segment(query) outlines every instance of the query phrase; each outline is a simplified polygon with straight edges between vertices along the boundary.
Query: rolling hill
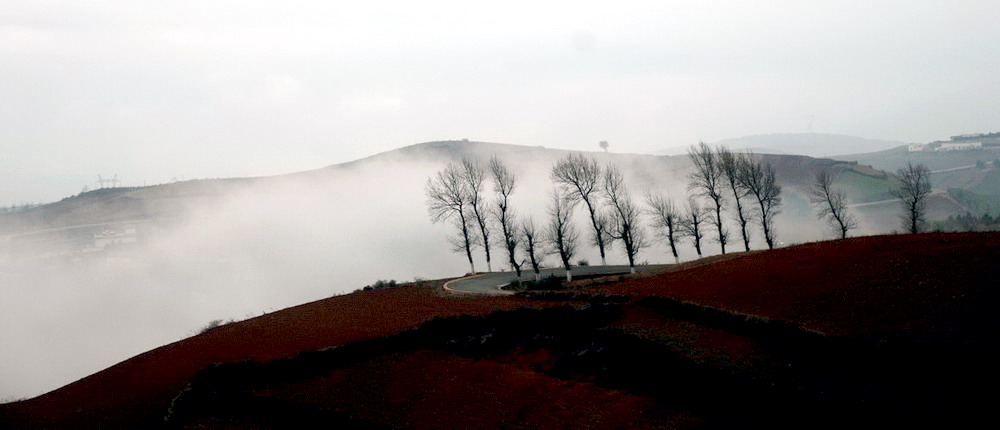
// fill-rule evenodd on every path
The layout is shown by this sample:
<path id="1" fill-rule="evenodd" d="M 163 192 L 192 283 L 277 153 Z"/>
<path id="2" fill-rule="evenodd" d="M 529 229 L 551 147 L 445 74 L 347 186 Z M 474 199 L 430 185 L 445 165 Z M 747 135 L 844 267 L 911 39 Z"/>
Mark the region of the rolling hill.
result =
<path id="1" fill-rule="evenodd" d="M 94 428 L 99 426 L 157 428 L 286 428 L 322 424 L 356 428 L 505 427 L 721 427 L 964 426 L 990 415 L 993 400 L 988 391 L 999 379 L 987 351 L 995 350 L 999 297 L 992 287 L 999 274 L 1000 233 L 877 236 L 808 244 L 771 251 L 757 251 L 701 265 L 683 265 L 656 275 L 620 281 L 613 279 L 571 292 L 530 294 L 522 297 L 444 296 L 439 282 L 337 296 L 223 326 L 137 356 L 44 396 L 0 406 L 0 425 L 5 427 Z"/>
<path id="2" fill-rule="evenodd" d="M 866 153 L 885 150 L 907 145 L 903 142 L 872 139 L 846 135 L 821 133 L 785 133 L 781 134 L 771 134 L 755 135 L 721 140 L 714 144 L 724 145 L 733 149 L 750 150 L 760 153 L 779 154 L 795 154 L 816 157 L 828 157 L 845 154 Z M 682 155 L 686 153 L 686 147 L 678 147 L 663 150 L 658 153 L 670 155 Z"/>

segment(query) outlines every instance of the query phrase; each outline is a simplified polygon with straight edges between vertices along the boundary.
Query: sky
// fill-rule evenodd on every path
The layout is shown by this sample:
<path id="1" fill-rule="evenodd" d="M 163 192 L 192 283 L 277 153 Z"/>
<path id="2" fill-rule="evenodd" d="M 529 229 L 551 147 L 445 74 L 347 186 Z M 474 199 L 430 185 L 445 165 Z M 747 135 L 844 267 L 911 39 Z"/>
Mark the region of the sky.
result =
<path id="1" fill-rule="evenodd" d="M 117 175 L 122 185 L 141 185 L 199 178 L 270 175 L 322 167 L 419 142 L 461 139 L 592 150 L 605 139 L 613 152 L 655 152 L 663 148 L 764 133 L 821 132 L 920 143 L 963 133 L 1000 131 L 1000 26 L 1000 3 L 993 1 L 802 1 L 502 2 L 270 2 L 202 0 L 182 1 L 0 1 L 0 205 L 53 201 L 96 186 L 97 175 Z"/>

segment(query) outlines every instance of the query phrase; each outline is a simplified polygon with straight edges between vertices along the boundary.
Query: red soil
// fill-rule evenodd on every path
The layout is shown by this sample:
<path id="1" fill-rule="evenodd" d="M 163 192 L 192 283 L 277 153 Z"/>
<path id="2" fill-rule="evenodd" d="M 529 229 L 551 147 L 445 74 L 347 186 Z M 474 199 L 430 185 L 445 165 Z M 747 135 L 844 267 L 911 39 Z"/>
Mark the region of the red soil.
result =
<path id="1" fill-rule="evenodd" d="M 265 361 L 294 356 L 299 353 L 393 334 L 416 327 L 435 316 L 484 315 L 500 309 L 549 306 L 555 304 L 500 297 L 452 296 L 439 293 L 440 284 L 424 287 L 410 286 L 337 296 L 294 307 L 248 320 L 229 324 L 142 354 L 47 394 L 0 408 L 0 422 L 24 423 L 31 427 L 92 428 L 113 423 L 115 427 L 130 427 L 166 411 L 172 399 L 198 371 L 212 364 L 250 360 Z"/>
<path id="2" fill-rule="evenodd" d="M 881 338 L 896 337 L 937 341 L 994 341 L 996 325 L 993 313 L 1000 301 L 995 291 L 1000 275 L 1000 233 L 981 234 L 940 234 L 868 237 L 803 245 L 766 252 L 756 252 L 658 275 L 585 290 L 642 297 L 659 296 L 788 321 L 830 334 Z M 563 303 L 496 297 L 442 295 L 438 286 L 412 286 L 333 297 L 223 327 L 153 350 L 38 398 L 0 407 L 0 422 L 29 427 L 85 428 L 142 426 L 162 416 L 172 400 L 198 371 L 214 363 L 272 360 L 322 348 L 390 335 L 415 327 L 436 316 L 483 315 L 502 309 L 559 305 Z M 257 395 L 317 404 L 332 410 L 349 410 L 368 421 L 415 427 L 460 427 L 467 424 L 566 426 L 643 426 L 696 424 L 699 418 L 667 410 L 635 395 L 607 390 L 585 382 L 557 380 L 537 370 L 545 365 L 544 352 L 516 355 L 508 361 L 473 360 L 435 351 L 412 351 L 374 358 L 302 384 L 271 387 Z M 627 306 L 627 313 L 614 325 L 650 338 L 672 338 L 698 362 L 722 359 L 733 366 L 745 366 L 761 358 L 755 346 L 724 331 L 695 326 Z"/>
<path id="3" fill-rule="evenodd" d="M 904 337 L 913 339 L 943 341 L 988 340 L 994 336 L 988 327 L 995 327 L 991 313 L 999 301 L 996 289 L 1000 276 L 1000 233 L 968 233 L 883 236 L 864 237 L 838 241 L 814 243 L 755 253 L 705 266 L 595 288 L 589 291 L 644 297 L 659 296 L 791 322 L 829 334 L 868 337 Z"/>
<path id="4" fill-rule="evenodd" d="M 337 370 L 321 378 L 302 383 L 280 385 L 254 395 L 292 401 L 331 411 L 349 411 L 355 418 L 392 427 L 433 428 L 660 428 L 691 424 L 698 420 L 684 413 L 664 413 L 654 400 L 596 386 L 590 383 L 557 379 L 535 370 L 546 362 L 546 351 L 518 354 L 502 362 L 464 358 L 438 351 L 420 350 L 386 356 Z"/>

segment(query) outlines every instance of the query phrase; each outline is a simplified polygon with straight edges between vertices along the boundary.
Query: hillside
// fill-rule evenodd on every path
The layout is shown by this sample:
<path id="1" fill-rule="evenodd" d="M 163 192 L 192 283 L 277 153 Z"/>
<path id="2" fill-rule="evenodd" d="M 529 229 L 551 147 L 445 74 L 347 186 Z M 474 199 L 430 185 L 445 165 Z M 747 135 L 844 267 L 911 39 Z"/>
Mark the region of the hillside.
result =
<path id="1" fill-rule="evenodd" d="M 521 218 L 543 224 L 548 196 L 552 189 L 549 168 L 568 151 L 507 144 L 454 141 L 416 144 L 349 163 L 273 177 L 188 181 L 151 187 L 97 190 L 20 213 L 0 215 L 0 331 L 12 347 L 0 349 L 1 398 L 35 396 L 159 345 L 177 341 L 215 319 L 241 319 L 352 290 L 380 279 L 436 279 L 459 275 L 469 269 L 462 256 L 453 252 L 449 240 L 454 231 L 449 223 L 432 224 L 426 213 L 424 183 L 435 172 L 464 156 L 500 156 L 520 178 L 511 202 Z M 862 164 L 801 156 L 760 154 L 774 166 L 784 190 L 782 212 L 776 219 L 776 233 L 781 246 L 832 237 L 826 225 L 817 220 L 805 193 L 811 177 L 820 169 L 832 169 L 848 192 L 862 226 L 856 234 L 873 234 L 898 230 L 898 205 L 886 201 L 887 175 Z M 680 205 L 689 193 L 686 177 L 691 168 L 688 158 L 636 154 L 588 153 L 601 162 L 614 162 L 625 171 L 627 184 L 637 199 L 647 190 L 666 193 Z M 652 246 L 643 250 L 637 261 L 654 263 L 672 261 L 666 246 L 649 231 Z M 582 232 L 576 260 L 600 261 L 595 248 L 586 245 L 583 214 L 578 207 L 575 222 Z M 953 200 L 933 200 L 931 216 L 944 218 L 962 209 Z M 689 240 L 679 246 L 682 261 L 697 257 Z M 493 270 L 506 270 L 501 249 L 493 248 Z M 619 246 L 612 248 L 607 261 L 615 265 L 626 260 Z M 47 316 L 56 312 L 77 323 L 64 327 Z M 751 247 L 764 248 L 759 229 L 753 229 Z M 67 350 L 75 352 L 68 359 L 41 361 L 35 357 L 55 357 Z M 475 250 L 476 268 L 486 268 L 483 251 Z M 718 253 L 718 245 L 706 237 L 706 254 Z M 545 264 L 557 264 L 551 256 Z"/>
<path id="2" fill-rule="evenodd" d="M 816 157 L 828 157 L 844 154 L 866 153 L 875 151 L 879 151 L 907 145 L 903 142 L 872 139 L 846 135 L 821 133 L 783 133 L 779 134 L 771 134 L 755 135 L 721 140 L 713 144 L 724 145 L 734 149 L 747 149 L 758 153 L 781 154 L 795 154 Z M 658 153 L 672 155 L 684 155 L 686 147 L 677 147 L 663 150 Z"/>
<path id="3" fill-rule="evenodd" d="M 858 154 L 836 156 L 831 158 L 872 166 L 878 169 L 893 172 L 909 163 L 926 165 L 932 172 L 932 182 L 935 188 L 943 190 L 954 188 L 958 188 L 984 195 L 1000 196 L 1000 170 L 991 163 L 1000 158 L 1000 151 L 989 149 L 954 151 L 908 151 L 906 146 L 887 150 Z"/>
<path id="4" fill-rule="evenodd" d="M 806 244 L 774 251 L 759 251 L 702 265 L 685 265 L 658 275 L 561 294 L 511 298 L 442 296 L 437 285 L 413 286 L 334 297 L 228 325 L 149 352 L 36 399 L 0 406 L 0 425 L 18 427 L 86 428 L 98 425 L 189 428 L 287 428 L 316 423 L 366 428 L 497 427 L 720 427 L 961 426 L 988 415 L 992 399 L 973 387 L 992 387 L 999 377 L 986 352 L 996 347 L 998 321 L 993 311 L 1000 301 L 993 287 L 1000 272 L 1000 233 L 882 236 Z"/>

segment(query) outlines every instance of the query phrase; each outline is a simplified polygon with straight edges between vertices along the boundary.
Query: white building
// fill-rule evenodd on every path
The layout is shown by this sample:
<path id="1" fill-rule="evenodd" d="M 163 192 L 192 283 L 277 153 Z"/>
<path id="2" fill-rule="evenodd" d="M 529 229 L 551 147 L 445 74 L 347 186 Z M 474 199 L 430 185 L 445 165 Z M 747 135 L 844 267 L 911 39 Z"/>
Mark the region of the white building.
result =
<path id="1" fill-rule="evenodd" d="M 942 143 L 940 147 L 936 150 L 941 151 L 969 150 L 982 148 L 982 142 L 958 142 L 954 143 Z"/>

